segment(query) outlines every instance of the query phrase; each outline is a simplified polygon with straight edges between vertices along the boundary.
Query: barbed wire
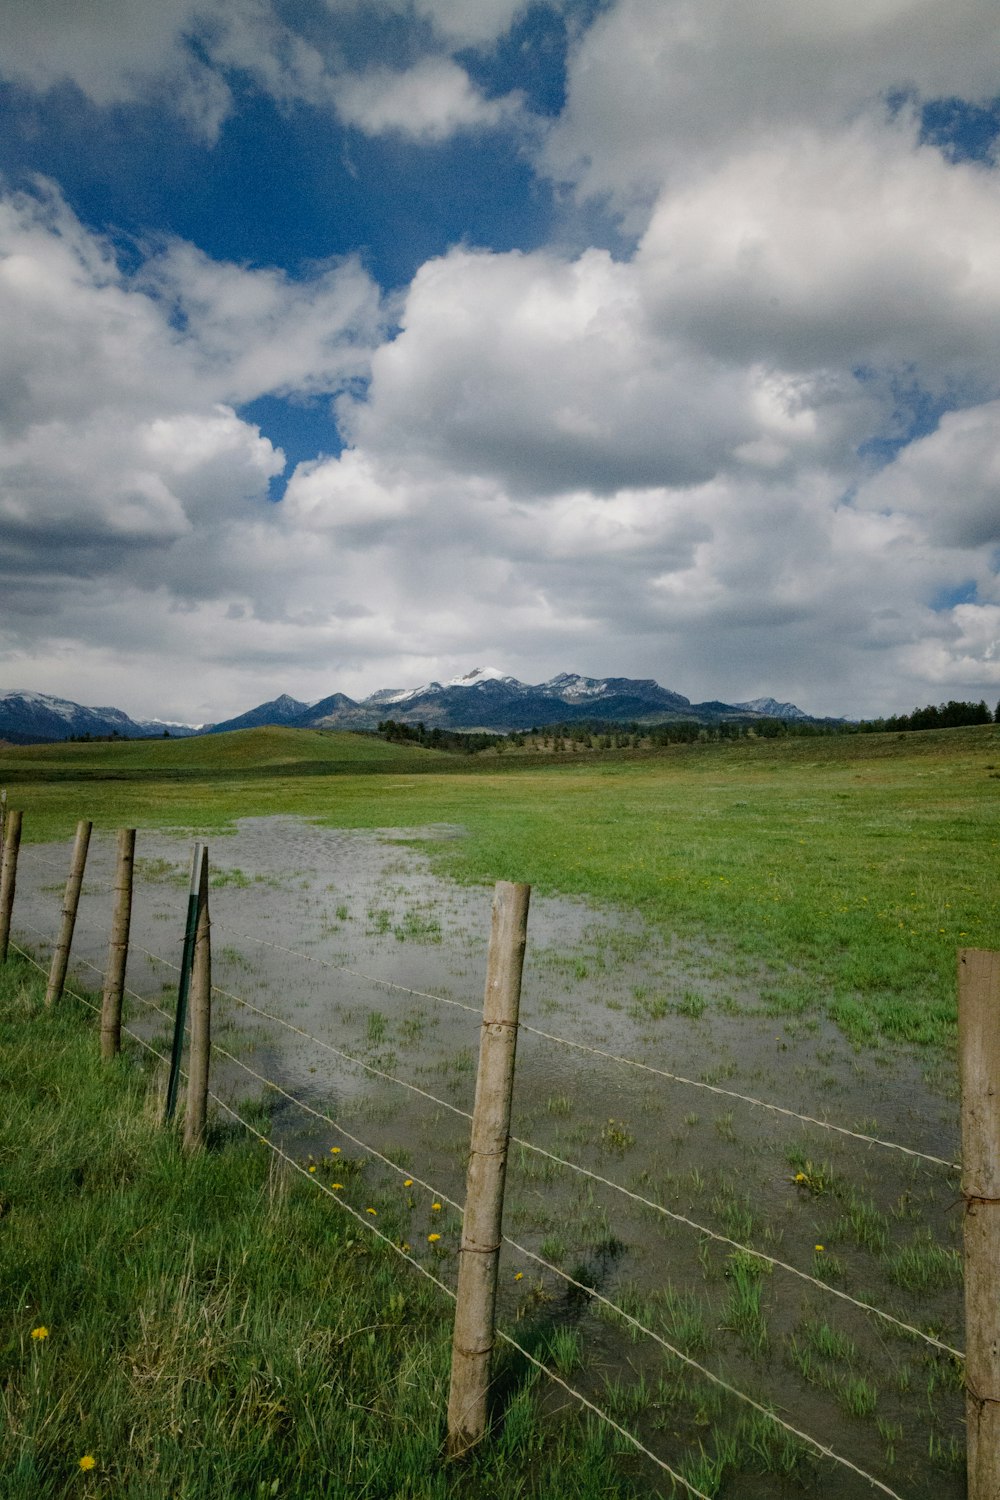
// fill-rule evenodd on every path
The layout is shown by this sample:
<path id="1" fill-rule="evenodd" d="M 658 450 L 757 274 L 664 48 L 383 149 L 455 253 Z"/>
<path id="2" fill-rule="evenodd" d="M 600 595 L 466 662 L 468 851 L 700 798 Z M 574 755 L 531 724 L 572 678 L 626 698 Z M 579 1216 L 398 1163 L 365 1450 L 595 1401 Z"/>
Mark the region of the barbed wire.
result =
<path id="1" fill-rule="evenodd" d="M 511 1133 L 510 1142 L 545 1158 L 557 1165 L 594 1181 L 654 1212 L 732 1250 L 745 1253 L 803 1281 L 821 1291 L 842 1301 L 959 1360 L 964 1360 L 964 1353 L 923 1330 L 773 1255 L 738 1241 L 590 1169 Z M 265 1019 L 276 1023 L 338 1057 L 385 1081 L 396 1084 L 471 1122 L 472 1114 L 410 1082 L 351 1055 L 298 1026 L 214 984 L 212 990 Z M 152 1002 L 146 1002 L 170 1020 L 170 1015 Z M 97 965 L 88 964 L 98 973 Z"/>
<path id="2" fill-rule="evenodd" d="M 901 1500 L 900 1496 L 881 1481 L 828 1446 L 797 1427 L 687 1354 L 593 1287 L 587 1285 L 535 1252 L 507 1236 L 502 1236 L 511 1248 L 599 1302 L 639 1332 L 651 1338 L 669 1354 L 730 1395 L 753 1409 L 823 1456 L 853 1472 L 893 1500 Z M 237 1122 L 302 1175 L 311 1181 L 347 1212 L 454 1300 L 455 1292 L 375 1226 L 348 1202 L 330 1189 L 273 1141 L 263 1136 L 229 1104 L 212 1090 L 208 1095 Z M 710 1499 L 642 1444 L 632 1434 L 538 1360 L 509 1335 L 498 1329 L 497 1335 L 609 1424 L 638 1449 L 700 1500 Z M 274 1089 L 299 1107 L 331 1124 L 362 1149 L 368 1151 L 396 1171 L 402 1173 L 406 1171 L 365 1142 L 347 1132 L 334 1120 L 286 1091 L 214 1042 L 213 1049 L 239 1066 L 269 1088 Z M 125 1032 L 163 1062 L 167 1061 L 166 1056 L 126 1026 Z M 421 1180 L 421 1185 L 451 1206 L 464 1213 L 464 1207 Z M 33 957 L 13 941 L 10 946 L 44 975 L 45 970 Z M 100 1007 L 67 986 L 66 993 L 96 1013 Z M 744 1251 L 750 1249 L 713 1232 L 702 1230 L 711 1236 Z M 512 1136 L 513 1143 L 535 1150 L 542 1150 Z M 751 1251 L 786 1269 L 795 1270 L 759 1252 Z M 169 1013 L 150 1000 L 150 1005 L 169 1020 Z M 621 1191 L 630 1192 L 609 1180 L 598 1177 L 604 1183 Z M 818 1281 L 815 1285 L 824 1290 L 835 1290 Z M 572 1163 L 553 1157 L 562 1165 L 572 1167 Z M 939 1344 L 941 1348 L 952 1354 L 959 1353 Z M 578 1169 L 590 1176 L 597 1176 L 586 1169 Z M 880 1311 L 857 1303 L 869 1311 Z M 640 1200 L 656 1207 L 650 1200 Z M 682 1220 L 694 1227 L 693 1221 Z M 96 971 L 96 965 L 86 965 Z M 908 1330 L 918 1334 L 920 1330 Z"/>
<path id="3" fill-rule="evenodd" d="M 955 1171 L 961 1171 L 961 1164 L 931 1153 L 861 1131 L 703 1080 L 696 1080 L 630 1057 L 553 1033 L 522 1020 L 520 1030 L 555 1044 L 647 1073 L 671 1082 L 726 1098 L 853 1139 L 869 1146 L 893 1151 Z M 424 991 L 342 964 L 336 963 L 260 936 L 237 929 L 226 928 L 232 936 L 294 956 L 332 972 L 339 973 L 385 989 L 453 1007 L 481 1019 L 481 1009 L 459 1000 L 433 992 Z M 179 966 L 133 941 L 131 946 L 152 960 L 179 972 Z M 55 866 L 28 846 L 29 856 Z"/>
<path id="4" fill-rule="evenodd" d="M 559 1165 L 610 1188 L 673 1221 L 681 1224 L 714 1241 L 763 1261 L 800 1279 L 831 1295 L 841 1299 L 960 1360 L 965 1358 L 964 1353 L 916 1327 L 815 1277 L 808 1273 L 763 1251 L 730 1238 L 585 1167 L 557 1155 L 535 1144 L 511 1134 L 509 1141 L 546 1158 Z"/>
<path id="5" fill-rule="evenodd" d="M 685 1086 L 702 1090 L 858 1140 L 868 1145 L 892 1150 L 957 1171 L 961 1171 L 961 1165 L 935 1155 L 797 1111 L 784 1106 L 701 1080 L 695 1080 L 642 1061 L 552 1033 L 521 1019 L 519 1030 L 559 1045 L 642 1071 Z M 397 982 L 329 961 L 256 935 L 228 929 L 235 936 L 300 958 L 336 973 L 341 973 L 387 989 L 458 1008 L 481 1018 L 481 1008 L 435 993 L 415 989 Z"/>
<path id="6" fill-rule="evenodd" d="M 18 859 L 27 858 L 53 869 L 57 869 L 65 875 L 67 871 L 67 865 L 65 861 L 60 862 L 50 859 L 39 853 L 35 847 L 22 842 L 19 847 Z"/>

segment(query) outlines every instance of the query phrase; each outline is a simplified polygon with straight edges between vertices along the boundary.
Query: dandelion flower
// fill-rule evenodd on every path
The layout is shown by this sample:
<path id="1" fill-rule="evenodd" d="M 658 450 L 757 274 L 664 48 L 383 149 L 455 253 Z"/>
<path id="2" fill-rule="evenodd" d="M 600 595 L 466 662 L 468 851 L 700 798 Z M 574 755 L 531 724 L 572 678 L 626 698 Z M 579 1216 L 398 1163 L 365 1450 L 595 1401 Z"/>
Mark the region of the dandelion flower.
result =
<path id="1" fill-rule="evenodd" d="M 794 1180 L 796 1183 L 800 1183 L 806 1181 L 806 1174 L 800 1171 L 801 1172 L 796 1173 Z"/>
<path id="2" fill-rule="evenodd" d="M 413 1179 L 407 1178 L 404 1182 L 404 1187 L 411 1187 L 413 1184 Z"/>
<path id="3" fill-rule="evenodd" d="M 367 1213 L 373 1216 L 377 1216 L 377 1210 L 371 1207 L 367 1207 L 366 1210 Z"/>
<path id="4" fill-rule="evenodd" d="M 309 1173 L 315 1173 L 317 1169 L 316 1164 L 310 1164 L 308 1168 Z"/>
<path id="5" fill-rule="evenodd" d="M 33 1329 L 31 1333 L 31 1339 L 40 1341 L 48 1338 L 49 1334 L 49 1330 L 46 1326 L 42 1325 Z"/>
<path id="6" fill-rule="evenodd" d="M 441 1239 L 441 1235 L 438 1233 L 432 1233 L 428 1235 L 428 1242 L 433 1243 L 438 1241 Z"/>
<path id="7" fill-rule="evenodd" d="M 96 1460 L 93 1455 L 85 1454 L 79 1460 L 79 1466 L 81 1470 L 86 1471 L 94 1469 L 96 1465 Z"/>
<path id="8" fill-rule="evenodd" d="M 442 1206 L 440 1202 L 434 1202 L 431 1206 L 432 1211 L 440 1211 Z"/>
<path id="9" fill-rule="evenodd" d="M 343 1183 L 335 1182 L 331 1185 L 333 1190 L 339 1190 L 343 1188 Z"/>
<path id="10" fill-rule="evenodd" d="M 330 1153 L 335 1155 L 340 1154 L 342 1149 L 338 1146 L 334 1146 L 330 1148 Z"/>
<path id="11" fill-rule="evenodd" d="M 814 1248 L 816 1252 L 823 1252 L 825 1247 L 821 1244 L 815 1244 Z"/>
<path id="12" fill-rule="evenodd" d="M 519 1271 L 515 1274 L 513 1279 L 516 1281 L 520 1281 L 523 1277 L 524 1273 Z"/>

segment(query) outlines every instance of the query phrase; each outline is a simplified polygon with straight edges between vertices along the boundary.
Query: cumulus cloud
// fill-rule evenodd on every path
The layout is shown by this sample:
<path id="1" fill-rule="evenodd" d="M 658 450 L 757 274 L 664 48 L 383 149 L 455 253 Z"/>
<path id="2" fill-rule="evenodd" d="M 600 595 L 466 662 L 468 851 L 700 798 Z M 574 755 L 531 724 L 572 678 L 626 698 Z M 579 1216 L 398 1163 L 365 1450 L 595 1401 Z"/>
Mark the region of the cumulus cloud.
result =
<path id="1" fill-rule="evenodd" d="M 21 619 L 21 634 L 5 637 L 14 654 L 32 640 L 77 636 L 84 655 L 88 644 L 106 640 L 120 606 L 104 591 L 117 585 L 146 622 L 160 612 L 163 645 L 175 634 L 170 615 L 187 600 L 239 602 L 246 613 L 290 614 L 292 576 L 320 563 L 298 556 L 271 580 L 272 553 L 280 553 L 278 511 L 268 500 L 268 480 L 285 468 L 284 454 L 234 411 L 234 404 L 270 392 L 334 393 L 366 370 L 366 358 L 379 326 L 379 292 L 354 262 L 322 267 L 299 283 L 279 274 L 213 263 L 189 246 L 174 244 L 133 273 L 121 272 L 107 244 L 84 228 L 53 189 L 0 200 L 0 319 L 8 335 L 0 344 L 0 501 L 4 545 L 0 560 L 11 621 Z M 121 638 L 135 644 L 145 632 L 134 619 Z M 41 617 L 31 604 L 41 587 L 47 604 Z"/>
<path id="2" fill-rule="evenodd" d="M 425 57 L 406 70 L 374 68 L 359 74 L 343 74 L 332 88 L 340 119 L 370 135 L 399 134 L 423 142 L 439 142 L 462 130 L 496 126 L 518 110 L 519 98 L 488 99 L 473 85 L 466 72 L 448 57 Z"/>
<path id="3" fill-rule="evenodd" d="M 533 680 L 561 668 L 652 676 L 693 695 L 792 697 L 813 711 L 874 712 L 997 682 L 1000 405 L 992 361 L 1000 326 L 1000 178 L 995 166 L 954 162 L 919 140 L 915 113 L 886 107 L 889 93 L 980 99 L 993 90 L 1000 16 L 987 0 L 852 0 L 831 4 L 613 0 L 579 36 L 570 57 L 568 106 L 544 143 L 541 168 L 631 215 L 635 251 L 448 251 L 422 265 L 385 326 L 380 292 L 354 260 L 314 266 L 305 276 L 218 262 L 188 243 L 160 242 L 129 275 L 52 191 L 0 200 L 0 498 L 9 620 L 0 641 L 37 686 L 63 692 L 69 641 L 81 683 L 106 681 L 109 664 L 145 683 L 138 710 L 217 715 L 284 688 L 305 697 L 445 675 L 481 656 Z M 229 105 L 212 87 L 239 72 L 285 104 L 304 99 L 368 133 L 428 142 L 502 123 L 518 101 L 488 99 L 440 48 L 490 45 L 521 13 L 517 0 L 420 0 L 377 7 L 426 21 L 408 66 L 369 68 L 291 30 L 266 0 L 194 8 L 176 0 L 158 14 L 152 34 L 92 47 L 32 61 L 41 34 L 20 8 L 10 67 L 36 88 L 71 76 L 100 103 L 137 96 L 140 78 L 173 76 L 205 90 L 205 120 Z M 298 464 L 279 505 L 267 498 L 284 456 L 237 408 L 261 394 L 330 398 L 346 449 Z M 195 662 L 204 697 L 193 705 L 161 675 L 166 650 Z M 911 408 L 944 414 L 913 442 Z M 208 73 L 189 69 L 194 34 Z M 900 452 L 877 473 L 874 453 Z"/>
<path id="4" fill-rule="evenodd" d="M 920 517 L 935 540 L 944 547 L 977 548 L 1000 544 L 1000 400 L 943 415 L 938 430 L 907 445 L 892 463 L 860 487 L 856 502 L 859 508 L 889 512 L 903 512 Z"/>
<path id="5" fill-rule="evenodd" d="M 213 145 L 225 120 L 235 107 L 233 84 L 240 77 L 284 106 L 302 103 L 336 111 L 343 121 L 371 135 L 396 133 L 424 143 L 438 143 L 458 131 L 495 127 L 519 113 L 519 96 L 488 100 L 454 59 L 433 50 L 403 69 L 345 62 L 345 55 L 355 56 L 369 20 L 360 6 L 331 5 L 333 30 L 320 42 L 271 0 L 158 0 L 154 6 L 136 5 L 133 0 L 40 0 L 13 0 L 5 19 L 5 46 L 0 58 L 0 74 L 39 92 L 69 81 L 98 106 L 156 101 L 180 114 L 195 133 Z M 506 31 L 520 6 L 512 0 L 483 0 L 478 4 L 423 0 L 417 9 L 445 48 L 487 44 Z M 407 8 L 386 4 L 385 13 Z"/>
<path id="6" fill-rule="evenodd" d="M 758 139 L 799 125 L 821 130 L 838 126 L 899 93 L 985 102 L 997 93 L 995 60 L 1000 50 L 1000 14 L 991 0 L 959 0 L 945 8 L 931 0 L 859 0 L 803 5 L 797 0 L 762 0 L 751 7 L 738 0 L 693 4 L 688 0 L 615 0 L 578 39 L 569 68 L 567 106 L 549 137 L 544 161 L 553 175 L 573 182 L 586 194 L 608 195 L 620 208 L 655 196 L 665 183 L 682 182 Z"/>
<path id="7" fill-rule="evenodd" d="M 645 277 L 651 313 L 662 327 L 682 331 L 701 347 L 739 359 L 771 359 L 795 370 L 866 365 L 919 368 L 927 379 L 991 370 L 1000 327 L 1000 265 L 990 249 L 1000 239 L 1000 175 L 975 163 L 951 164 L 930 146 L 919 146 L 908 123 L 886 128 L 865 120 L 833 134 L 802 128 L 733 152 L 725 162 L 658 200 L 636 260 Z"/>
<path id="8" fill-rule="evenodd" d="M 42 92 L 64 82 L 74 83 L 95 105 L 106 106 L 147 99 L 151 89 L 171 98 L 172 107 L 186 119 L 196 133 L 213 142 L 232 104 L 229 86 L 203 55 L 188 44 L 224 13 L 223 0 L 158 0 L 155 6 L 138 6 L 131 0 L 10 0 L 4 11 L 4 44 L 0 59 L 0 75 Z"/>

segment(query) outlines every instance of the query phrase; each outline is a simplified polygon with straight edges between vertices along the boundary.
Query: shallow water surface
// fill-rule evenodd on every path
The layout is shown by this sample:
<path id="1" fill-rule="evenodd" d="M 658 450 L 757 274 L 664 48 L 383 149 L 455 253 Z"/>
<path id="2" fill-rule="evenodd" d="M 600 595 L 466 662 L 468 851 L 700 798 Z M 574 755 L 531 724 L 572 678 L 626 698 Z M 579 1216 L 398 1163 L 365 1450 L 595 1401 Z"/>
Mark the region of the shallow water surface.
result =
<path id="1" fill-rule="evenodd" d="M 823 1015 L 822 995 L 797 1014 L 774 1014 L 774 986 L 802 979 L 782 966 L 750 971 L 717 945 L 683 946 L 648 928 L 633 914 L 532 895 L 519 1036 L 505 1231 L 524 1251 L 503 1247 L 499 1323 L 558 1362 L 576 1384 L 670 1463 L 681 1468 L 728 1431 L 743 1466 L 712 1492 L 735 1496 L 872 1494 L 868 1481 L 827 1459 L 809 1458 L 787 1478 L 781 1445 L 734 1426 L 749 1410 L 557 1274 L 560 1269 L 625 1309 L 664 1340 L 904 1495 L 949 1498 L 963 1495 L 960 1369 L 953 1359 L 812 1284 L 733 1249 L 745 1243 L 962 1348 L 956 1173 L 733 1098 L 738 1093 L 955 1161 L 958 1110 L 946 1069 L 911 1051 L 858 1052 Z M 462 1201 L 490 917 L 491 890 L 461 887 L 434 876 L 421 843 L 463 834 L 447 824 L 420 830 L 343 831 L 287 818 L 247 819 L 210 843 L 215 1040 L 234 1057 L 213 1062 L 213 1087 L 232 1103 L 267 1094 L 271 1138 L 338 1193 L 452 1285 L 461 1222 L 446 1200 Z M 187 894 L 191 837 L 139 831 L 128 987 L 139 997 L 173 1008 Z M 26 846 L 19 871 L 14 930 L 44 954 L 58 923 L 68 850 L 62 846 Z M 94 835 L 73 952 L 77 980 L 99 989 L 110 923 L 114 836 Z M 129 1024 L 162 1046 L 167 1022 L 135 998 Z M 432 1186 L 438 1197 L 379 1163 L 373 1149 Z M 335 1125 L 263 1087 L 246 1069 L 277 1085 Z M 640 1471 L 656 1494 L 660 1477 L 652 1467 Z"/>

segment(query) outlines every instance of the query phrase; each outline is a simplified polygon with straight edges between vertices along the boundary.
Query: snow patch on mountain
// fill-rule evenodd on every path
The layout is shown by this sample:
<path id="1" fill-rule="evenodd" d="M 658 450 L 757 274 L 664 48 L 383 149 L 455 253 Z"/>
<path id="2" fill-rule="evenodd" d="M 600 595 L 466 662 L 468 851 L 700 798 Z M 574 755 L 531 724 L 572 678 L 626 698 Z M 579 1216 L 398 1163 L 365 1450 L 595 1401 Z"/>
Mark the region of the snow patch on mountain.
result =
<path id="1" fill-rule="evenodd" d="M 735 708 L 759 714 L 765 717 L 788 719 L 805 719 L 810 717 L 794 704 L 789 702 L 779 702 L 772 697 L 763 697 L 748 701 L 734 704 Z"/>

